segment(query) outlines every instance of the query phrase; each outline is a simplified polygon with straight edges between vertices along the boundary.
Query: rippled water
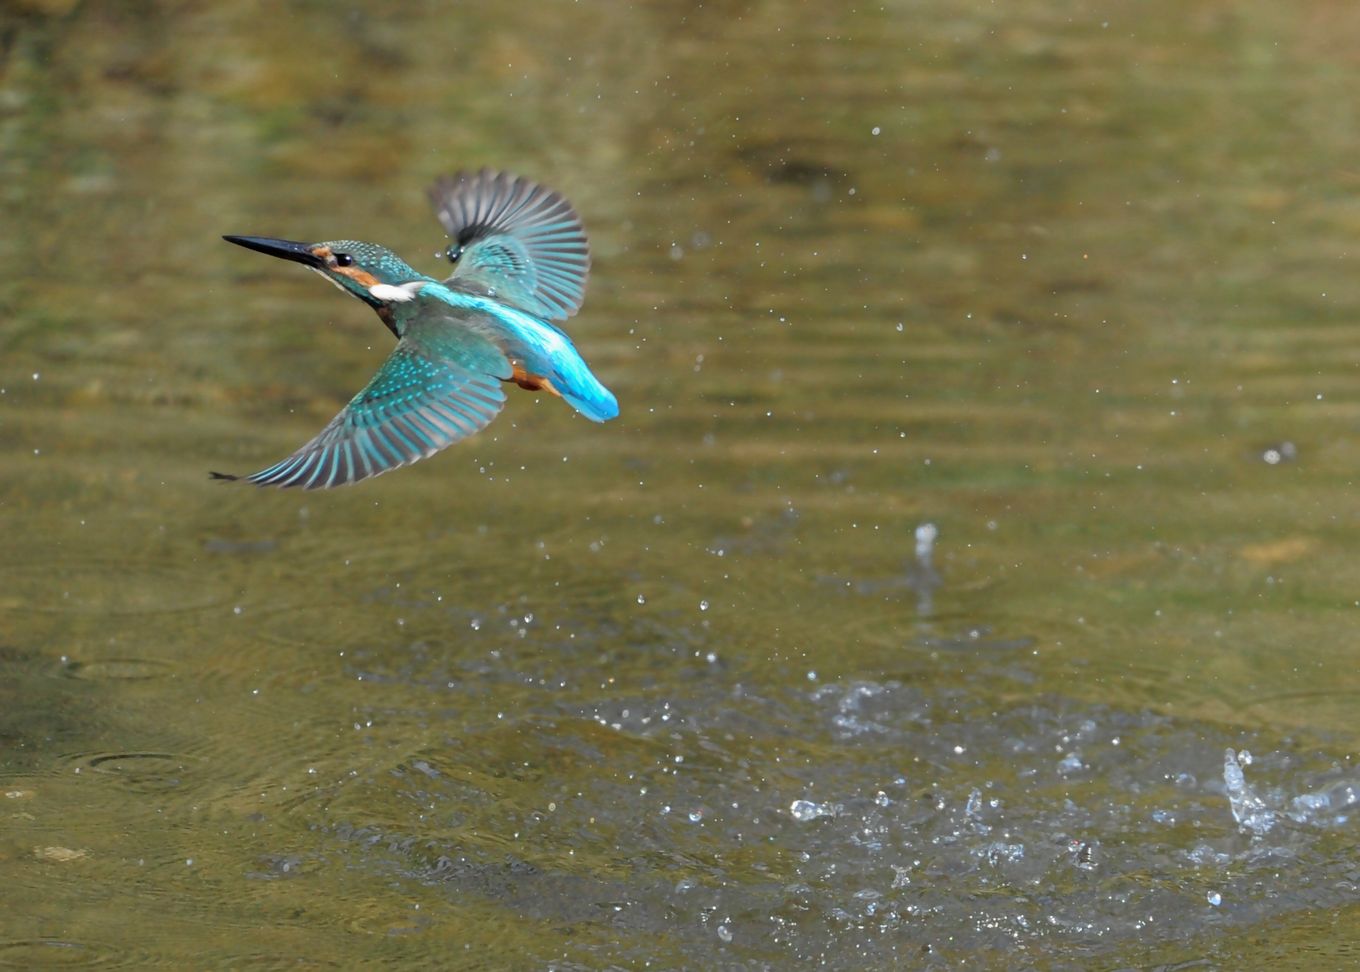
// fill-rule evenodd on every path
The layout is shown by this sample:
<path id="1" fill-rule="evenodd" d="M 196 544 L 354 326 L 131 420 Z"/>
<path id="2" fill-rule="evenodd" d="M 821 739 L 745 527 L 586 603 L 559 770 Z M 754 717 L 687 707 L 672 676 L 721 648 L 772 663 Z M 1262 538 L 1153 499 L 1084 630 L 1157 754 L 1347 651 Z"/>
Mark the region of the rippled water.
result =
<path id="1" fill-rule="evenodd" d="M 0 312 L 0 966 L 597 968 L 1342 967 L 1355 961 L 1360 888 L 1354 468 L 1358 465 L 1355 236 L 1354 13 L 1347 4 L 910 3 L 521 5 L 514 15 L 436 5 L 88 4 L 28 0 L 0 8 Z M 306 275 L 219 242 L 222 233 L 375 239 L 433 273 L 442 235 L 424 207 L 422 187 L 441 171 L 484 165 L 513 169 L 561 188 L 585 215 L 596 259 L 586 306 L 571 332 L 624 411 L 602 427 L 524 393 L 486 433 L 414 468 L 335 494 L 270 493 L 208 482 L 208 468 L 259 469 L 315 433 L 385 355 L 389 336 L 369 312 Z"/>

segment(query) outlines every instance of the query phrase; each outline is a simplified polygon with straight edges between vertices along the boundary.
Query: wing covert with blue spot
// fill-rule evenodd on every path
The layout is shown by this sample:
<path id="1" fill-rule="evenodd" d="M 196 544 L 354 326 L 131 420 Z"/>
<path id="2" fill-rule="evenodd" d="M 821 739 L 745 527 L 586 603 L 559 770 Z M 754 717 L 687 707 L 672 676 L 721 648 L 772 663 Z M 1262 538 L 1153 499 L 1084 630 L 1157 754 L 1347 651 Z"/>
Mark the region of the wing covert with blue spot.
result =
<path id="1" fill-rule="evenodd" d="M 495 418 L 506 401 L 500 377 L 474 372 L 453 360 L 427 356 L 417 344 L 404 338 L 369 383 L 319 434 L 285 460 L 244 478 L 257 485 L 314 489 L 346 485 L 419 461 L 481 430 Z"/>

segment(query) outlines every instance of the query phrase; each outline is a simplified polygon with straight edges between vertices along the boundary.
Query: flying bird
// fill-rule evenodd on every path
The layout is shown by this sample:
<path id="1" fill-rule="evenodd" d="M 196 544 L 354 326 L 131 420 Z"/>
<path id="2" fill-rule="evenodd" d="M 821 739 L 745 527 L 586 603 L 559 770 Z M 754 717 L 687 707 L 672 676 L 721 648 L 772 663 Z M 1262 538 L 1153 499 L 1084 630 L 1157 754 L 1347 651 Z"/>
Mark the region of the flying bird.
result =
<path id="1" fill-rule="evenodd" d="M 562 195 L 520 177 L 487 169 L 440 178 L 427 192 L 436 214 L 451 240 L 446 252 L 454 271 L 443 282 L 419 273 L 385 247 L 352 240 L 305 243 L 263 237 L 224 236 L 228 242 L 304 265 L 371 307 L 397 340 L 396 347 L 366 386 L 311 440 L 282 461 L 245 477 L 213 472 L 216 479 L 243 480 L 262 486 L 326 488 L 353 483 L 423 459 L 486 427 L 504 407 L 506 383 L 556 394 L 587 418 L 600 423 L 618 416 L 617 399 L 595 377 L 565 331 L 552 322 L 572 317 L 582 304 L 591 261 L 581 218 Z"/>

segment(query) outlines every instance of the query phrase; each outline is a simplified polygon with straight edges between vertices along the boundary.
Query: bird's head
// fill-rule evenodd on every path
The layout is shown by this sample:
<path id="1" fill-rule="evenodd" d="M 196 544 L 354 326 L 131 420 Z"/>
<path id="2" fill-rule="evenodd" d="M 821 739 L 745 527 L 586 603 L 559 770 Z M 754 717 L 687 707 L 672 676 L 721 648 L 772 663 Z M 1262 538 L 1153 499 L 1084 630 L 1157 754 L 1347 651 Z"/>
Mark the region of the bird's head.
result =
<path id="1" fill-rule="evenodd" d="M 254 250 L 299 263 L 327 278 L 342 289 L 380 310 L 394 303 L 411 300 L 419 289 L 431 280 L 412 268 L 388 249 L 374 244 L 350 240 L 308 243 L 269 238 L 224 235 L 226 241 Z"/>

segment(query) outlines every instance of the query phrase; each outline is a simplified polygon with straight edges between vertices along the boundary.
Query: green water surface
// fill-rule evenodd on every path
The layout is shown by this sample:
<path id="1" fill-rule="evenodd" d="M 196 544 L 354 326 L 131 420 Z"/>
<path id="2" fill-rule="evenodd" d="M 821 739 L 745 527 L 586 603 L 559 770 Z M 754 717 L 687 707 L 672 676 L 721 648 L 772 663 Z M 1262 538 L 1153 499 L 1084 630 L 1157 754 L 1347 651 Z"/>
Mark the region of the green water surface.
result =
<path id="1" fill-rule="evenodd" d="M 1358 722 L 1360 235 L 1360 14 L 1344 2 L 953 0 L 460 4 L 10 0 L 0 18 L 0 965 L 539 968 L 1094 967 L 1201 960 L 1216 968 L 1339 967 L 1355 955 L 1360 869 L 1353 823 L 1306 823 L 1279 845 L 1239 834 L 1219 781 L 1224 745 L 1274 757 L 1277 802 L 1352 772 Z M 208 481 L 209 468 L 247 473 L 276 461 L 319 430 L 386 356 L 391 337 L 367 309 L 289 265 L 221 243 L 221 233 L 377 241 L 433 274 L 443 238 L 422 197 L 435 175 L 485 165 L 521 173 L 563 190 L 585 217 L 595 258 L 586 305 L 568 329 L 623 411 L 603 427 L 518 389 L 489 430 L 418 466 L 338 492 L 265 491 Z M 1035 854 L 1099 836 L 1104 856 L 1028 875 L 986 861 L 954 873 L 919 863 L 969 830 L 959 808 L 973 789 L 1002 798 L 987 826 Z M 1085 721 L 1124 770 L 1092 756 L 1075 784 L 1053 768 Z M 1280 856 L 1242 908 L 1203 902 L 1268 851 Z M 1044 816 L 1062 806 L 1142 822 L 1168 807 L 1181 823 L 1146 831 Z M 1027 900 L 1030 918 L 1001 926 L 977 918 L 987 896 Z M 849 807 L 819 831 L 790 817 L 796 799 Z M 913 553 L 918 526 L 938 528 L 931 575 Z M 1043 922 L 1060 903 L 1092 922 Z M 1078 901 L 1126 894 L 1094 918 Z M 1206 840 L 1230 863 L 1190 863 Z M 893 814 L 936 801 L 946 818 Z M 1184 757 L 1195 786 L 1160 767 Z"/>

